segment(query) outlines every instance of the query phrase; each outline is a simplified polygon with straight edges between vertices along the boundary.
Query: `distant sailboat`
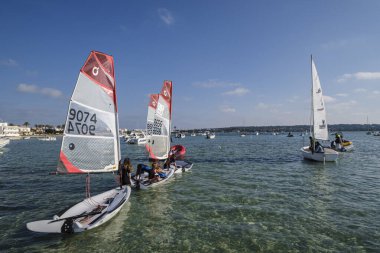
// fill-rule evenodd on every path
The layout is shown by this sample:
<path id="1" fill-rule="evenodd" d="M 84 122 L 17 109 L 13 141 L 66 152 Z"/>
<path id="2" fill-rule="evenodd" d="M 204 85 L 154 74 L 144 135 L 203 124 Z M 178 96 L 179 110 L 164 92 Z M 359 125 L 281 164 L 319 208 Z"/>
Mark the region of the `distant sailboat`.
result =
<path id="1" fill-rule="evenodd" d="M 326 110 L 319 78 L 315 65 L 311 57 L 312 87 L 312 93 L 311 98 L 312 106 L 312 119 L 311 136 L 313 140 L 329 141 L 327 122 L 326 117 Z M 317 152 L 316 142 L 312 141 L 312 146 L 307 146 L 300 149 L 305 159 L 324 162 L 336 161 L 338 159 L 339 153 L 332 149 L 328 148 L 324 148 L 324 152 Z"/>
<path id="2" fill-rule="evenodd" d="M 78 233 L 97 227 L 114 217 L 128 200 L 132 189 L 128 186 L 121 186 L 94 196 L 90 196 L 89 173 L 113 172 L 117 170 L 120 157 L 120 146 L 119 131 L 113 57 L 93 50 L 90 54 L 81 70 L 73 93 L 70 101 L 57 168 L 57 173 L 68 174 L 87 174 L 86 183 L 86 199 L 54 216 L 52 220 L 43 220 L 27 223 L 27 228 L 32 231 L 50 233 Z"/>
<path id="3" fill-rule="evenodd" d="M 366 134 L 369 135 L 373 134 L 372 133 L 370 130 L 370 126 L 368 118 L 368 115 L 367 118 L 367 124 L 368 130 Z"/>

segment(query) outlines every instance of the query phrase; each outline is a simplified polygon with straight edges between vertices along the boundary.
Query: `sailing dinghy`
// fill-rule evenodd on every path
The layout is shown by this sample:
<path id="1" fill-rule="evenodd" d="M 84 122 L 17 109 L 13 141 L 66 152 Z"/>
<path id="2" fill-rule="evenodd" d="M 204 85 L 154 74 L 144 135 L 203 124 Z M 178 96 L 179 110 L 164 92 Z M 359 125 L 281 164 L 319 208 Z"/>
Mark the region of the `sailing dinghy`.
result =
<path id="1" fill-rule="evenodd" d="M 312 73 L 312 94 L 311 98 L 312 106 L 312 121 L 311 134 L 312 140 L 311 146 L 302 147 L 301 149 L 304 159 L 305 159 L 323 162 L 333 162 L 338 159 L 339 153 L 334 150 L 330 148 L 325 147 L 323 152 L 315 152 L 316 148 L 316 140 L 325 141 L 329 140 L 328 130 L 326 116 L 326 110 L 319 78 L 315 65 L 311 57 Z"/>
<path id="2" fill-rule="evenodd" d="M 172 81 L 164 81 L 164 85 L 160 94 L 154 94 L 150 96 L 147 118 L 147 141 L 146 148 L 149 154 L 149 160 L 163 160 L 167 159 L 170 147 L 171 108 L 172 92 Z M 162 170 L 166 175 L 158 181 L 153 183 L 148 177 L 149 175 L 147 171 L 138 176 L 133 176 L 132 180 L 135 186 L 140 189 L 146 189 L 156 185 L 162 184 L 167 181 L 173 176 L 175 168 L 171 167 Z"/>
<path id="3" fill-rule="evenodd" d="M 176 159 L 175 163 L 170 164 L 177 174 L 178 173 L 190 170 L 193 164 L 187 161 L 177 159 L 185 155 L 186 149 L 184 146 L 178 145 L 171 147 L 171 132 L 172 110 L 172 92 L 173 86 L 171 81 L 165 80 L 160 94 L 156 95 L 155 97 L 151 97 L 151 101 L 149 105 L 147 123 L 147 129 L 151 129 L 150 141 L 148 141 L 147 148 L 149 155 L 149 159 L 158 160 L 167 160 L 169 155 L 174 155 Z M 155 98 L 157 103 L 153 103 Z M 161 125 L 164 129 L 162 130 Z"/>
<path id="4" fill-rule="evenodd" d="M 57 169 L 57 173 L 70 174 L 80 174 L 87 173 L 86 184 L 87 198 L 54 216 L 52 220 L 41 220 L 27 223 L 27 228 L 32 231 L 50 233 L 77 233 L 92 229 L 108 221 L 118 213 L 129 198 L 132 189 L 128 186 L 121 186 L 91 197 L 89 191 L 89 173 L 113 172 L 117 170 L 120 157 L 120 146 L 116 94 L 113 57 L 96 51 L 92 51 L 81 69 L 75 88 L 70 101 Z"/>

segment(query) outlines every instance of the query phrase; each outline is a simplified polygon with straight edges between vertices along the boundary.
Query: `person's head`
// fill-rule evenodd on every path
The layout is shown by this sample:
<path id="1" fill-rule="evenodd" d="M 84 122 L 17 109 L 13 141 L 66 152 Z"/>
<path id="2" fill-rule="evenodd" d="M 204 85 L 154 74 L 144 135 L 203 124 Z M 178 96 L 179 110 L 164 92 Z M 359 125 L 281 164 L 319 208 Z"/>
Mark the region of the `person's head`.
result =
<path id="1" fill-rule="evenodd" d="M 125 158 L 123 162 L 123 165 L 126 166 L 130 166 L 131 164 L 130 159 L 129 158 Z"/>

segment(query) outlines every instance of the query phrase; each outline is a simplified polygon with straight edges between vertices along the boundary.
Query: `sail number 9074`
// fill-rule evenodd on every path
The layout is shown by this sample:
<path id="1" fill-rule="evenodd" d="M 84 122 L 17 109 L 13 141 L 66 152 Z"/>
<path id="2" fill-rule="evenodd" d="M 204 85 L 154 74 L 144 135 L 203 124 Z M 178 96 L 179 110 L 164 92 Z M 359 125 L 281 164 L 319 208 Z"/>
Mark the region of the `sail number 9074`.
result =
<path id="1" fill-rule="evenodd" d="M 96 117 L 96 113 L 92 114 L 88 112 L 71 108 L 69 111 L 68 132 L 68 133 L 72 133 L 72 132 L 83 135 L 95 135 L 96 126 L 95 128 L 95 126 L 97 122 Z"/>

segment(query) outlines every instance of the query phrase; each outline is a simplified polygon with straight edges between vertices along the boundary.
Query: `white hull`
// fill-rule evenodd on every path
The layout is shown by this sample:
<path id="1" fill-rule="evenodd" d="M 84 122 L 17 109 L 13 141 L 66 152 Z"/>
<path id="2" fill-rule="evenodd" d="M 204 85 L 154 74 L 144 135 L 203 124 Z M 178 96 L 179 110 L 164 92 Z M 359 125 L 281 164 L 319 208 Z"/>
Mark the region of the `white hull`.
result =
<path id="1" fill-rule="evenodd" d="M 40 138 L 37 140 L 44 141 L 56 141 L 56 137 L 42 137 L 44 138 Z"/>
<path id="2" fill-rule="evenodd" d="M 10 142 L 10 140 L 8 139 L 0 139 L 0 148 L 2 148 L 9 144 Z"/>
<path id="3" fill-rule="evenodd" d="M 175 165 L 175 172 L 176 174 L 184 172 L 186 172 L 192 169 L 193 165 L 193 163 L 191 163 L 181 160 L 177 160 L 175 163 L 176 167 Z"/>
<path id="4" fill-rule="evenodd" d="M 139 180 L 140 181 L 139 186 L 140 184 L 139 189 L 147 189 L 166 183 L 173 175 L 175 171 L 175 169 L 171 168 L 167 169 L 162 170 L 166 173 L 167 176 L 159 181 L 154 183 L 149 183 L 148 174 L 146 173 L 145 172 L 143 176 L 144 177 Z M 132 179 L 133 184 L 136 186 L 137 182 L 136 180 Z"/>
<path id="5" fill-rule="evenodd" d="M 147 143 L 147 139 L 145 138 L 131 138 L 127 140 L 127 143 L 130 144 L 145 145 Z"/>
<path id="6" fill-rule="evenodd" d="M 207 135 L 206 138 L 207 139 L 214 139 L 215 137 L 215 135 L 213 134 L 209 134 L 211 135 Z"/>
<path id="7" fill-rule="evenodd" d="M 128 200 L 132 189 L 128 186 L 123 186 L 123 190 L 119 187 L 86 199 L 79 203 L 71 207 L 59 216 L 55 215 L 53 220 L 43 220 L 27 223 L 27 228 L 32 231 L 36 232 L 51 233 L 77 233 L 92 229 L 101 225 L 109 220 L 117 214 Z M 85 215 L 90 213 L 91 215 Z"/>
<path id="8" fill-rule="evenodd" d="M 354 145 L 352 144 L 350 145 L 344 146 L 344 151 L 334 148 L 335 151 L 340 152 L 346 152 L 353 151 L 354 147 Z"/>
<path id="9" fill-rule="evenodd" d="M 334 162 L 338 159 L 339 153 L 336 151 L 329 148 L 324 148 L 325 152 L 323 153 L 312 153 L 308 146 L 306 147 L 301 148 L 301 151 L 303 155 L 304 159 L 312 160 L 322 162 Z"/>

